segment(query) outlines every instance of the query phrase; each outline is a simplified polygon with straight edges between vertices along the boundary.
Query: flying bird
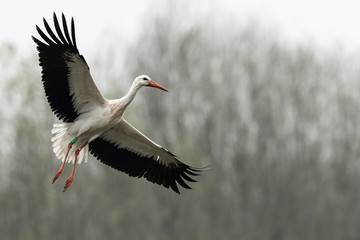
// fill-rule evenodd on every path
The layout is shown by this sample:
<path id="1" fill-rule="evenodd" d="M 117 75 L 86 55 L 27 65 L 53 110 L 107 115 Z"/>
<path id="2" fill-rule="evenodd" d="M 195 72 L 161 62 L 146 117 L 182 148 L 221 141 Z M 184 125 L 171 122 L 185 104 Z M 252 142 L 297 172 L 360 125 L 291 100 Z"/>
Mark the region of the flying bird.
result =
<path id="1" fill-rule="evenodd" d="M 52 131 L 53 137 L 51 138 L 53 150 L 57 158 L 63 161 L 61 166 L 53 179 L 53 183 L 58 179 L 66 162 L 73 162 L 72 174 L 67 180 L 64 188 L 64 192 L 73 181 L 76 163 L 87 162 L 90 153 L 103 163 L 132 177 L 145 178 L 149 181 L 163 186 L 179 193 L 177 184 L 190 190 L 190 186 L 186 182 L 195 182 L 193 176 L 198 176 L 202 169 L 192 167 L 180 161 L 178 157 L 161 146 L 151 140 L 134 127 L 123 118 L 124 111 L 134 98 L 140 88 L 144 86 L 156 88 L 168 92 L 168 90 L 145 75 L 136 77 L 126 95 L 118 99 L 110 100 L 104 98 L 93 81 L 88 64 L 78 50 L 75 37 L 75 26 L 73 17 L 71 21 L 71 32 L 69 32 L 64 14 L 62 14 L 62 29 L 55 13 L 53 17 L 55 33 L 44 18 L 43 20 L 47 35 L 36 25 L 37 31 L 41 37 L 42 41 L 32 36 L 32 40 L 36 43 L 38 52 L 40 65 L 42 69 L 42 82 L 48 102 L 53 112 L 62 123 L 54 123 Z"/>

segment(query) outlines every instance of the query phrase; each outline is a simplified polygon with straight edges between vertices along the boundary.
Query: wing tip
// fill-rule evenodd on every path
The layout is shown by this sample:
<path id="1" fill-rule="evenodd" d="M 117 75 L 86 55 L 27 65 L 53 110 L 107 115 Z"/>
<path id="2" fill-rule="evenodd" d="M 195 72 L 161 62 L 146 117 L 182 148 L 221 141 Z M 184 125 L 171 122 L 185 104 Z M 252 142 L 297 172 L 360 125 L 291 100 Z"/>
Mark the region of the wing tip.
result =
<path id="1" fill-rule="evenodd" d="M 48 22 L 44 16 L 43 19 L 43 23 L 47 31 L 46 35 L 37 24 L 36 26 L 35 24 L 37 32 L 39 33 L 41 37 L 44 42 L 40 41 L 36 42 L 36 43 L 40 42 L 46 45 L 45 42 L 50 46 L 63 48 L 63 50 L 68 50 L 76 53 L 80 53 L 79 52 L 77 48 L 75 34 L 75 26 L 74 19 L 72 16 L 71 21 L 71 36 L 70 38 L 69 30 L 67 24 L 66 18 L 64 13 L 61 13 L 62 22 L 63 26 L 62 25 L 63 29 L 59 31 L 58 25 L 58 20 L 55 10 L 53 13 L 53 20 L 55 27 L 56 32 L 58 35 L 53 34 L 52 30 L 49 25 Z M 63 33 L 65 34 L 65 38 L 63 37 Z M 58 37 L 59 37 L 61 41 L 59 41 Z"/>
<path id="2" fill-rule="evenodd" d="M 168 186 L 176 193 L 180 194 L 180 189 L 179 191 L 178 185 L 186 189 L 191 189 L 193 188 L 188 185 L 188 182 L 199 182 L 196 180 L 192 178 L 195 177 L 200 176 L 203 171 L 205 171 L 210 170 L 208 166 L 203 167 L 199 168 L 192 167 L 186 164 L 179 161 L 178 162 L 178 163 L 171 167 L 166 167 L 170 169 L 170 173 L 172 177 L 168 179 L 170 181 L 160 184 L 167 188 L 169 188 Z"/>

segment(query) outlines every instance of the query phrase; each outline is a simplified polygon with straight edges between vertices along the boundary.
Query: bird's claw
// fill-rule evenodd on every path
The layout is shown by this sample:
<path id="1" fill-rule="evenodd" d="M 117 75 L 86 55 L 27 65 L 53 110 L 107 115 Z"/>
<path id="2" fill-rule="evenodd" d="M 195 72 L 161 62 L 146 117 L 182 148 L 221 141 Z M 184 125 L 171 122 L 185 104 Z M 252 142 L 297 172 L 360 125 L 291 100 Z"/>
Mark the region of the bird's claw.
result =
<path id="1" fill-rule="evenodd" d="M 65 192 L 68 187 L 69 187 L 73 180 L 73 177 L 69 177 L 71 178 L 67 179 L 66 184 L 65 184 L 63 192 Z"/>
<path id="2" fill-rule="evenodd" d="M 61 175 L 62 171 L 58 171 L 54 178 L 53 179 L 52 185 L 56 180 L 57 180 L 60 175 Z"/>

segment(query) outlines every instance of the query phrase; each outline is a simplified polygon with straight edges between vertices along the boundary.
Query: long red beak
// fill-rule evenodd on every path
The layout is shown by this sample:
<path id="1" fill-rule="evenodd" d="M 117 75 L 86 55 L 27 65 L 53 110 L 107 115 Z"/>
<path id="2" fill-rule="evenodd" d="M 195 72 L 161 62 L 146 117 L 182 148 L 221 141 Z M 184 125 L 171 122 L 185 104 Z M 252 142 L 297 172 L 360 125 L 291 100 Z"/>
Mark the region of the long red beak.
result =
<path id="1" fill-rule="evenodd" d="M 154 87 L 160 89 L 164 91 L 169 92 L 167 89 L 156 82 L 152 80 L 149 81 L 147 86 L 150 87 Z"/>

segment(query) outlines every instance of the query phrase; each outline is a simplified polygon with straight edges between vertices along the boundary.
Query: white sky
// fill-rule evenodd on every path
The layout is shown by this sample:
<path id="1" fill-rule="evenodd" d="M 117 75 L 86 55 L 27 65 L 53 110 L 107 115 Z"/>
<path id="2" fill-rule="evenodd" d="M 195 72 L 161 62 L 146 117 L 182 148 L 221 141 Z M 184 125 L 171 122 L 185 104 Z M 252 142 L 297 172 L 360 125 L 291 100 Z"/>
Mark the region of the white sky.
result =
<path id="1" fill-rule="evenodd" d="M 230 18 L 240 23 L 255 20 L 267 27 L 275 28 L 283 36 L 294 42 L 309 41 L 324 47 L 339 46 L 349 52 L 360 50 L 360 1 L 350 0 L 297 0 L 273 0 L 269 1 L 261 0 L 192 0 L 186 1 L 190 11 L 195 14 L 206 14 L 217 19 Z M 133 0 L 129 1 L 111 0 L 94 1 L 84 0 L 38 0 L 28 1 L 13 0 L 8 2 L 0 8 L 0 44 L 6 42 L 14 43 L 21 51 L 28 52 L 35 51 L 30 35 L 36 34 L 35 24 L 42 26 L 42 17 L 46 17 L 51 23 L 54 10 L 58 15 L 63 11 L 68 18 L 74 16 L 76 23 L 78 44 L 81 52 L 85 53 L 84 48 L 98 47 L 99 40 L 105 33 L 110 31 L 116 35 L 121 36 L 123 41 L 130 41 L 140 28 L 140 24 L 143 19 L 157 13 L 162 5 L 166 4 L 170 0 Z"/>

